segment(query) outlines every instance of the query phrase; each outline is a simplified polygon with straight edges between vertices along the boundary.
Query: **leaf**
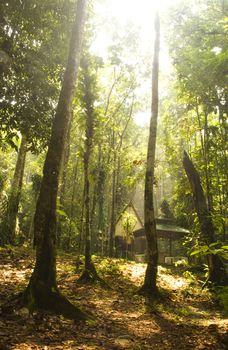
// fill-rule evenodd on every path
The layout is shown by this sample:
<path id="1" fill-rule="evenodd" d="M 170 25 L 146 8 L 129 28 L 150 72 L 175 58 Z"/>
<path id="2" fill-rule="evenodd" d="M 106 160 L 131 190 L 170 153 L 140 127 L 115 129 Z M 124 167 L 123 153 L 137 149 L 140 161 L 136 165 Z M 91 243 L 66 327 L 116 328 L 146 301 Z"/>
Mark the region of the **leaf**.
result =
<path id="1" fill-rule="evenodd" d="M 56 212 L 59 216 L 62 216 L 67 217 L 67 215 L 63 210 L 57 209 Z"/>
<path id="2" fill-rule="evenodd" d="M 203 246 L 198 249 L 190 253 L 191 256 L 199 254 L 207 254 L 209 253 L 209 249 L 208 246 Z"/>
<path id="3" fill-rule="evenodd" d="M 213 247 L 219 244 L 219 242 L 215 242 L 215 243 L 210 244 L 210 247 Z"/>
<path id="4" fill-rule="evenodd" d="M 196 250 L 190 253 L 190 256 L 196 255 L 202 253 L 202 250 L 200 249 L 198 250 Z"/>

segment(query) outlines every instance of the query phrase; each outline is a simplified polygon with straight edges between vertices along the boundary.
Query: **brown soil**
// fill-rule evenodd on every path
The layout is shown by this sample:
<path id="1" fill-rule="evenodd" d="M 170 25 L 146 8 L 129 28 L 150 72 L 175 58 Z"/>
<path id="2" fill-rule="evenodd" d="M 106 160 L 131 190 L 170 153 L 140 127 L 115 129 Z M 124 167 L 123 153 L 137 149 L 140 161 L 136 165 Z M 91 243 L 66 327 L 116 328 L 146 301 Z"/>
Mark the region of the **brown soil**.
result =
<path id="1" fill-rule="evenodd" d="M 190 275 L 184 278 L 180 269 L 159 267 L 159 285 L 162 295 L 161 300 L 156 302 L 145 298 L 137 294 L 137 290 L 141 283 L 146 265 L 108 259 L 95 261 L 100 274 L 112 288 L 111 290 L 103 288 L 99 283 L 95 285 L 85 285 L 77 284 L 77 280 L 80 275 L 80 268 L 76 273 L 75 262 L 71 255 L 61 255 L 58 262 L 58 274 L 60 290 L 74 303 L 88 313 L 93 315 L 93 319 L 84 323 L 76 324 L 72 321 L 54 315 L 37 312 L 32 315 L 24 308 L 12 313 L 0 312 L 0 350 L 13 349 L 17 350 L 38 349 L 116 350 L 127 349 L 132 350 L 165 349 L 174 350 L 197 349 L 211 349 L 218 350 L 226 349 L 227 341 L 227 330 L 228 322 L 223 316 L 207 290 L 202 290 L 195 277 Z M 0 300 L 1 306 L 16 293 L 24 289 L 31 273 L 34 261 L 31 252 L 26 249 L 1 249 L 0 254 Z"/>

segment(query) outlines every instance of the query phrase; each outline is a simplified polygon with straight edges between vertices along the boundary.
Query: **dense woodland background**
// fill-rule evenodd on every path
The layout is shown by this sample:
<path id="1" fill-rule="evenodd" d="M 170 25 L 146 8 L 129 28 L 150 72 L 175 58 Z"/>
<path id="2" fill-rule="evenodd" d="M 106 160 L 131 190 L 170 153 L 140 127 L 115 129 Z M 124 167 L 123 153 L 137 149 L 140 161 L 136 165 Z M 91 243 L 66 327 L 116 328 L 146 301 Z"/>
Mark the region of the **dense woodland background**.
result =
<path id="1" fill-rule="evenodd" d="M 59 171 L 56 209 L 57 221 L 55 227 L 56 245 L 59 250 L 71 253 L 76 257 L 83 255 L 89 239 L 89 267 L 91 262 L 91 254 L 103 257 L 115 257 L 115 242 L 114 235 L 116 221 L 126 205 L 133 200 L 142 207 L 149 127 L 151 98 L 151 68 L 154 55 L 153 48 L 153 13 L 151 13 L 151 26 L 147 48 L 143 48 L 141 28 L 132 21 L 122 22 L 101 10 L 109 5 L 107 1 L 88 1 L 82 48 L 76 88 L 68 120 L 71 125 L 66 128 L 64 150 Z M 205 281 L 208 277 L 207 256 L 217 256 L 224 264 L 227 257 L 227 167 L 227 115 L 228 9 L 226 0 L 183 0 L 160 12 L 161 28 L 161 40 L 159 86 L 159 109 L 155 167 L 154 189 L 155 217 L 165 213 L 174 217 L 177 224 L 191 231 L 184 243 L 185 254 L 195 267 L 201 268 L 204 263 Z M 0 243 L 1 247 L 24 246 L 39 246 L 40 233 L 34 236 L 34 217 L 43 174 L 43 168 L 60 93 L 63 84 L 72 28 L 75 16 L 75 2 L 70 0 L 25 1 L 10 0 L 0 2 L 0 208 Z M 183 153 L 186 151 L 199 175 L 206 202 L 207 215 L 213 224 L 213 240 L 207 240 L 194 201 L 194 196 L 183 166 Z M 227 295 L 227 287 L 223 287 L 222 295 Z M 223 304 L 227 309 L 227 296 Z M 149 118 L 143 123 L 146 114 Z"/>
<path id="2" fill-rule="evenodd" d="M 209 207 L 213 217 L 218 239 L 226 241 L 227 149 L 227 91 L 226 86 L 227 38 L 226 10 L 224 1 L 202 1 L 197 4 L 183 2 L 181 6 L 172 9 L 163 21 L 162 33 L 166 40 L 174 67 L 168 75 L 161 72 L 159 131 L 156 170 L 156 183 L 162 187 L 158 205 L 166 198 L 179 224 L 190 229 L 196 242 L 199 230 L 190 190 L 181 162 L 183 150 L 187 150 L 200 174 Z M 90 160 L 91 200 L 92 224 L 95 250 L 106 249 L 113 205 L 115 209 L 114 221 L 124 207 L 130 200 L 137 185 L 143 184 L 148 128 L 136 124 L 133 117 L 141 111 L 147 111 L 150 104 L 150 90 L 140 94 L 140 88 L 150 76 L 151 56 L 137 57 L 137 28 L 130 22 L 127 28 L 119 28 L 117 24 L 109 25 L 110 35 L 115 36 L 106 57 L 98 57 L 88 51 L 99 29 L 94 29 L 98 20 L 91 10 L 89 23 L 85 34 L 84 51 L 88 68 L 81 66 L 76 96 L 74 101 L 72 129 L 65 152 L 65 156 L 59 191 L 58 209 L 59 219 L 58 235 L 60 246 L 66 249 L 77 249 L 82 235 L 83 207 L 83 154 L 85 146 L 85 105 L 88 99 L 94 111 L 92 155 Z M 1 2 L 1 203 L 1 227 L 3 224 L 13 185 L 21 192 L 17 225 L 11 234 L 16 243 L 32 240 L 32 223 L 36 199 L 42 174 L 43 162 L 50 133 L 51 123 L 57 101 L 67 54 L 67 45 L 74 13 L 74 2 L 68 1 L 24 2 L 22 7 L 17 1 Z M 26 154 L 25 171 L 15 175 L 15 166 L 19 153 L 22 134 L 26 140 Z M 11 239 L 3 229 L 1 236 L 2 243 L 10 243 Z M 14 184 L 16 178 L 24 174 L 23 179 Z M 114 199 L 112 204 L 113 181 L 115 182 Z M 133 51 L 135 63 L 129 63 Z"/>

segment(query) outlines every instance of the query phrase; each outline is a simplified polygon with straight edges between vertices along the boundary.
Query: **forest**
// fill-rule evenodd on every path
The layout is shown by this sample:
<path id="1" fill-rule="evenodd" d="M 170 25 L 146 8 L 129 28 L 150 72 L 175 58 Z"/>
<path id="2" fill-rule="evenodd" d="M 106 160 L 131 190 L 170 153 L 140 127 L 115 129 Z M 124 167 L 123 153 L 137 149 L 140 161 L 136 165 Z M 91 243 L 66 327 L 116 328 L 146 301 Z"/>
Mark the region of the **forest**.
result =
<path id="1" fill-rule="evenodd" d="M 227 159 L 228 143 L 228 4 L 226 0 L 60 0 L 0 0 L 0 325 L 0 350 L 39 350 L 44 349 L 117 350 L 228 349 L 228 219 L 227 215 L 228 169 Z"/>

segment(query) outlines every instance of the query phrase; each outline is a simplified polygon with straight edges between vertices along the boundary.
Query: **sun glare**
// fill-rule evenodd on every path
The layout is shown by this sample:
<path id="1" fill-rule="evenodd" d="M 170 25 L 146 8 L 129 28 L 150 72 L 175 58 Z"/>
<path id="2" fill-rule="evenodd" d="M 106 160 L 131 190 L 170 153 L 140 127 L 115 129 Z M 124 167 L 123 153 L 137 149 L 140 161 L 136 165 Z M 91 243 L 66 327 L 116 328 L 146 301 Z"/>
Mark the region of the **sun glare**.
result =
<path id="1" fill-rule="evenodd" d="M 135 123 L 140 126 L 147 126 L 149 124 L 150 118 L 150 114 L 151 116 L 150 110 L 146 110 L 148 111 L 141 111 L 135 114 L 134 119 Z"/>
<path id="2" fill-rule="evenodd" d="M 161 15 L 171 6 L 180 1 L 181 0 L 162 0 L 158 1 L 152 0 L 140 0 L 140 2 L 135 0 L 104 0 L 95 2 L 95 12 L 100 18 L 100 26 L 94 41 L 91 47 L 91 51 L 99 56 L 106 58 L 108 53 L 108 47 L 112 45 L 113 37 L 107 28 L 111 27 L 114 21 L 123 27 L 131 23 L 139 28 L 139 50 L 141 55 L 148 53 L 152 54 L 153 48 L 153 23 L 155 10 L 158 6 Z M 170 65 L 170 61 L 166 49 L 161 40 L 160 61 L 160 67 L 163 72 L 169 71 Z M 134 120 L 138 125 L 143 126 L 148 124 L 150 119 L 150 111 L 141 111 L 134 116 Z"/>

